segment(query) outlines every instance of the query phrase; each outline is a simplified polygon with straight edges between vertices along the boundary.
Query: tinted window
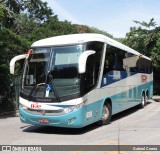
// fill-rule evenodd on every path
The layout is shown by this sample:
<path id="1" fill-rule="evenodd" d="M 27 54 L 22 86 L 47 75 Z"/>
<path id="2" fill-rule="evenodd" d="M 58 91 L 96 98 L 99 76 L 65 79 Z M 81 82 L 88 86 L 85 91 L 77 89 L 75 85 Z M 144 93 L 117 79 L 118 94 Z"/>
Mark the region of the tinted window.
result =
<path id="1" fill-rule="evenodd" d="M 123 59 L 124 59 L 126 55 L 125 53 L 127 52 L 120 50 L 122 49 L 119 49 L 115 47 L 108 45 L 107 44 L 106 51 L 105 59 L 104 68 L 104 74 L 105 74 L 110 71 L 113 70 L 119 70 L 123 71 L 124 69 L 123 63 Z"/>
<path id="2" fill-rule="evenodd" d="M 102 74 L 105 74 L 110 71 L 113 70 L 125 71 L 129 72 L 146 73 L 152 73 L 152 66 L 151 61 L 141 57 L 128 52 L 112 46 L 108 45 L 107 44 L 106 51 L 104 67 L 104 73 Z"/>

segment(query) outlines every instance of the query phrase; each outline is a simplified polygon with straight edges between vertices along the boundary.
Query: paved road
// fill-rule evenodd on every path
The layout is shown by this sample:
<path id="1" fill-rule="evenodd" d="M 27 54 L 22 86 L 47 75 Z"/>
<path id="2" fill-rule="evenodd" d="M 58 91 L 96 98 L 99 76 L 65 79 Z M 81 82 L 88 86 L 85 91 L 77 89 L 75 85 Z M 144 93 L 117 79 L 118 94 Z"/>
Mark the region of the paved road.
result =
<path id="1" fill-rule="evenodd" d="M 99 127 L 94 124 L 81 129 L 73 129 L 59 128 L 39 126 L 33 126 L 28 124 L 24 124 L 20 122 L 19 117 L 4 117 L 0 119 L 0 145 L 160 145 L 160 102 L 156 102 L 152 101 L 152 103 L 150 103 L 143 109 L 139 109 L 136 107 L 116 115 L 112 119 L 111 124 L 105 126 Z M 113 151 L 107 151 L 109 152 L 101 151 L 92 152 L 80 151 L 56 152 L 45 152 L 49 153 L 80 154 L 87 153 L 100 154 L 128 154 L 132 153 L 143 154 L 156 154 L 160 153 L 160 151 L 155 152 L 151 151 L 123 151 L 119 152 Z M 37 152 L 39 154 L 43 152 Z"/>

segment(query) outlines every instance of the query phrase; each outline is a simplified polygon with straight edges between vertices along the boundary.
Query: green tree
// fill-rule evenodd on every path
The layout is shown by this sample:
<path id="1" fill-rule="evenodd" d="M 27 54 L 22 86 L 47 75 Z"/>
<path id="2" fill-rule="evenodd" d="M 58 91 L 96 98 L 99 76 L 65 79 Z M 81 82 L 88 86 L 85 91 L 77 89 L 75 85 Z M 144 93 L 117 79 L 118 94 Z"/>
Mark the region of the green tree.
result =
<path id="1" fill-rule="evenodd" d="M 0 111 L 3 110 L 12 110 L 14 109 L 14 105 L 12 101 L 11 103 L 11 95 L 10 80 L 9 67 L 9 63 L 11 59 L 14 56 L 18 54 L 17 51 L 24 51 L 30 46 L 30 42 L 26 40 L 21 36 L 19 36 L 15 33 L 12 31 L 8 29 L 2 29 L 0 32 L 0 69 L 0 79 L 1 83 L 0 86 Z"/>
<path id="2" fill-rule="evenodd" d="M 29 17 L 27 14 L 23 13 L 19 14 L 16 14 L 15 17 L 14 25 L 13 25 L 12 29 L 16 34 L 20 35 L 24 35 L 24 37 L 27 37 L 28 34 L 32 33 L 32 31 L 38 27 L 39 27 L 40 24 L 36 22 L 35 21 L 34 19 L 30 18 Z"/>
<path id="3" fill-rule="evenodd" d="M 138 24 L 140 25 L 137 27 L 132 27 L 130 28 L 130 32 L 126 34 L 126 40 L 125 38 L 124 43 L 138 51 L 146 55 L 147 56 L 151 56 L 151 53 L 156 44 L 156 42 L 159 37 L 159 27 L 156 27 L 156 23 L 155 23 L 153 18 L 152 18 L 149 23 L 144 22 L 134 21 L 137 25 Z"/>
<path id="4" fill-rule="evenodd" d="M 3 9 L 4 15 L 4 17 L 2 23 L 3 21 L 3 26 L 6 28 L 11 28 L 14 23 L 15 18 L 14 15 L 15 14 L 19 14 L 21 10 L 21 5 L 19 1 L 15 0 L 2 0 Z"/>
<path id="5" fill-rule="evenodd" d="M 0 3 L 0 30 L 2 28 L 3 22 L 5 16 L 4 9 L 5 11 L 5 7 L 3 3 Z"/>
<path id="6" fill-rule="evenodd" d="M 43 2 L 40 0 L 25 0 L 25 1 L 23 0 L 23 4 L 21 8 L 22 8 L 23 11 L 27 11 L 27 12 L 29 16 L 29 18 L 35 19 L 38 22 L 43 22 L 48 20 L 53 13 L 51 8 L 47 6 L 47 2 Z"/>

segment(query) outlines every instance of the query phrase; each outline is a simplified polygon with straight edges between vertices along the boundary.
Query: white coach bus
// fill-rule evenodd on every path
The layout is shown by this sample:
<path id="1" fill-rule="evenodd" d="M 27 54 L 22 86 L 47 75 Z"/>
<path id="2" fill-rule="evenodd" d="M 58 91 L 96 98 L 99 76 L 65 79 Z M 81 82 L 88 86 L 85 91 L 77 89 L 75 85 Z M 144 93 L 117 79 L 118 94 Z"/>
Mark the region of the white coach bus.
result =
<path id="1" fill-rule="evenodd" d="M 20 118 L 22 122 L 37 125 L 47 125 L 61 127 L 79 128 L 97 122 L 101 125 L 110 123 L 111 116 L 134 106 L 138 105 L 143 108 L 146 104 L 146 100 L 153 96 L 153 76 L 151 59 L 128 47 L 112 39 L 100 34 L 73 34 L 71 35 L 58 36 L 40 40 L 32 44 L 31 48 L 27 54 L 17 56 L 12 59 L 10 63 L 10 73 L 14 75 L 15 65 L 15 61 L 25 58 L 25 63 L 22 81 L 22 88 L 20 93 L 19 108 Z"/>

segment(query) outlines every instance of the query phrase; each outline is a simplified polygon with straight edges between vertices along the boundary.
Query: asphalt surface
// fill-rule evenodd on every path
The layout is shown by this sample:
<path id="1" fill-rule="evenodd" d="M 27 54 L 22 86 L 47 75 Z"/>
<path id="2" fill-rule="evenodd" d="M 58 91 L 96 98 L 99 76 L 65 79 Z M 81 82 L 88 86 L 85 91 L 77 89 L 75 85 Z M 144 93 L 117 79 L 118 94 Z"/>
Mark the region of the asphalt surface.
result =
<path id="1" fill-rule="evenodd" d="M 0 118 L 0 145 L 46 145 L 53 145 L 53 147 L 60 147 L 60 151 L 46 151 L 45 153 L 83 154 L 87 153 L 100 154 L 130 154 L 134 153 L 141 154 L 159 154 L 160 152 L 155 149 L 151 150 L 142 150 L 138 151 L 138 149 L 129 151 L 121 150 L 123 151 L 119 151 L 115 150 L 116 151 L 93 151 L 86 151 L 86 147 L 90 148 L 88 145 L 95 145 L 95 150 L 96 150 L 96 146 L 103 145 L 137 145 L 135 148 L 141 148 L 140 144 L 141 145 L 145 145 L 144 149 L 148 147 L 146 146 L 151 146 L 151 148 L 155 148 L 155 145 L 160 145 L 160 102 L 151 101 L 144 109 L 139 109 L 138 106 L 113 116 L 110 124 L 100 127 L 95 124 L 90 125 L 86 127 L 79 129 L 58 128 L 54 127 L 42 126 L 33 126 L 29 124 L 25 124 L 20 122 L 18 115 L 14 117 L 8 117 L 10 116 Z M 82 150 L 64 151 L 65 147 L 62 145 L 69 145 L 69 149 L 74 145 L 87 145 L 83 148 L 82 146 Z M 15 152 L 10 153 L 32 153 L 30 152 L 24 151 Z M 33 153 L 37 153 L 40 154 L 45 152 L 39 152 L 34 151 Z M 0 153 L 7 153 L 9 152 L 0 151 Z"/>

